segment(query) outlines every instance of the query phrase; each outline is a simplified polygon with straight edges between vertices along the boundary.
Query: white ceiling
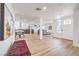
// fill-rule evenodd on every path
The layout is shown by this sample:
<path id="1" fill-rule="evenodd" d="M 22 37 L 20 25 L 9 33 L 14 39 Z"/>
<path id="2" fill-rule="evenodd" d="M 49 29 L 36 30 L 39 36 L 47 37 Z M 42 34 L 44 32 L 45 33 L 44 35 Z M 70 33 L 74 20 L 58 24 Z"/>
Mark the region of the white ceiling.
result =
<path id="1" fill-rule="evenodd" d="M 40 18 L 40 14 L 43 18 L 43 20 L 50 20 L 50 21 L 57 18 L 58 17 L 69 15 L 73 14 L 73 10 L 74 10 L 76 4 L 73 4 L 69 3 L 71 4 L 65 3 L 61 4 L 63 3 L 13 3 L 12 5 L 16 14 L 16 16 L 22 16 L 20 17 L 25 19 L 23 20 L 33 21 L 31 20 L 35 21 L 33 20 L 38 20 Z M 41 13 L 35 10 L 37 7 L 42 7 L 40 8 L 44 7 L 45 5 L 47 8 L 47 10 L 46 10 Z"/>

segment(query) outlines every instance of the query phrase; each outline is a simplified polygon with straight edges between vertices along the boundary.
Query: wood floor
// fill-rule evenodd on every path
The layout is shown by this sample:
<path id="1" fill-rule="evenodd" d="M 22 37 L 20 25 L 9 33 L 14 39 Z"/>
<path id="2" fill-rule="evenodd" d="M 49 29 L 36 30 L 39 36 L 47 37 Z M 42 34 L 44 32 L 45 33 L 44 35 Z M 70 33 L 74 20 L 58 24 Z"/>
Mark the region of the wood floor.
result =
<path id="1" fill-rule="evenodd" d="M 35 35 L 31 34 L 33 35 L 28 34 L 30 35 L 25 35 L 25 37 L 21 39 L 18 39 L 16 40 L 22 40 L 22 39 L 25 40 L 26 40 L 26 42 L 32 54 L 32 56 L 79 56 L 79 48 L 72 46 L 72 44 L 73 42 L 69 40 L 63 39 L 57 39 L 50 36 L 43 36 L 45 37 L 41 40 L 40 40 L 38 35 L 34 34 Z"/>

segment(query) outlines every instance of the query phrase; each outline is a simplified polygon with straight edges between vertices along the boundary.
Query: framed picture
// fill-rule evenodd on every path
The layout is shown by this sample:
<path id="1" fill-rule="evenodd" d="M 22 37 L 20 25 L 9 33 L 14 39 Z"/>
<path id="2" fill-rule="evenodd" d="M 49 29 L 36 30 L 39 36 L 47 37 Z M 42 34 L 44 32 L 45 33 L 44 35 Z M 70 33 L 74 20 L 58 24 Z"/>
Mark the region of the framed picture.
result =
<path id="1" fill-rule="evenodd" d="M 3 11 L 5 11 L 4 16 L 4 39 L 6 39 L 10 37 L 12 34 L 13 36 L 13 28 L 14 24 L 13 17 L 10 11 L 7 7 L 8 6 L 4 5 L 5 10 Z"/>

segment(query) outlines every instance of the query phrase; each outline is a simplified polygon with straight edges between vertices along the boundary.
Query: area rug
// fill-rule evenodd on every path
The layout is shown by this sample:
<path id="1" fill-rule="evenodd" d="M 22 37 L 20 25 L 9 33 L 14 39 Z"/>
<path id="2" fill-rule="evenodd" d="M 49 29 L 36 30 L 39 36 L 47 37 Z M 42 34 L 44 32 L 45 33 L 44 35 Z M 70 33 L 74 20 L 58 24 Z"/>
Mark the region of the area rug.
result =
<path id="1" fill-rule="evenodd" d="M 20 41 L 15 41 L 14 43 L 9 50 L 8 53 L 9 56 L 31 56 L 31 54 L 25 40 L 18 40 Z"/>

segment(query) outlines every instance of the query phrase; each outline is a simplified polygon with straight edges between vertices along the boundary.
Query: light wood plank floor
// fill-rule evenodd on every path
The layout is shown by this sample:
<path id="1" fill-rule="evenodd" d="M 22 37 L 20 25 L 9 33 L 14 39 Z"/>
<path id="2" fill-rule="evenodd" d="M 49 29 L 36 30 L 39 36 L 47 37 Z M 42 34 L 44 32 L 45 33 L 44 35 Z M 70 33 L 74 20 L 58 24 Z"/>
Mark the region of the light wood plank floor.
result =
<path id="1" fill-rule="evenodd" d="M 35 35 L 25 35 L 25 37 L 21 39 L 18 39 L 16 40 L 22 40 L 22 39 L 25 40 L 26 40 L 26 42 L 32 54 L 32 56 L 79 56 L 79 48 L 72 46 L 72 44 L 73 42 L 69 40 L 63 39 L 57 39 L 50 36 L 43 36 L 45 37 L 41 40 L 40 40 L 38 35 L 34 34 Z"/>

